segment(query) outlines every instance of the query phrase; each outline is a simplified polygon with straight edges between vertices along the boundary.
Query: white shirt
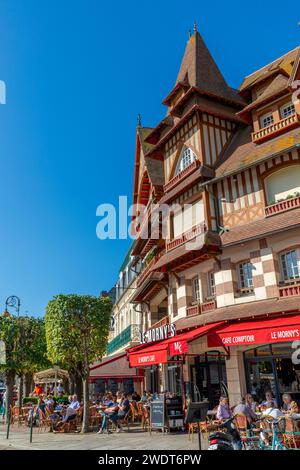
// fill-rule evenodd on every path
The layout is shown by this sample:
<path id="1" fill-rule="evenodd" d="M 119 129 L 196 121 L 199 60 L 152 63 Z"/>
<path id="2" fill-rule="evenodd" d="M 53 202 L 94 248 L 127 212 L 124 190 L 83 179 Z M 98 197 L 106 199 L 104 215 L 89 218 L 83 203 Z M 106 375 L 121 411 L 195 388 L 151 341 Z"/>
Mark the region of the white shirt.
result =
<path id="1" fill-rule="evenodd" d="M 274 419 L 278 419 L 279 417 L 284 416 L 284 413 L 280 410 L 277 408 L 267 408 L 263 413 L 263 415 L 267 415 L 273 417 Z"/>
<path id="2" fill-rule="evenodd" d="M 79 409 L 80 407 L 80 403 L 77 401 L 72 401 L 69 406 L 68 408 L 75 410 Z"/>

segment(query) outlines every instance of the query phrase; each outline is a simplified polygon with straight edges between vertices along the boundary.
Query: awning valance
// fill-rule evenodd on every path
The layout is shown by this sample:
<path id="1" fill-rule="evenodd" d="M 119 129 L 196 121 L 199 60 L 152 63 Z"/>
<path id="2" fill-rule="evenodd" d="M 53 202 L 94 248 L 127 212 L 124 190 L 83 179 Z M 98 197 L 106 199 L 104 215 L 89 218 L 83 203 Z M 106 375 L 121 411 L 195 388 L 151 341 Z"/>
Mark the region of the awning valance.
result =
<path id="1" fill-rule="evenodd" d="M 292 341 L 300 338 L 300 314 L 297 315 L 283 316 L 271 319 L 261 320 L 260 321 L 256 320 L 231 324 L 227 326 L 221 326 L 208 336 L 208 347 L 249 345 Z"/>
<path id="2" fill-rule="evenodd" d="M 220 326 L 220 322 L 202 326 L 198 328 L 176 335 L 176 336 L 160 342 L 150 344 L 140 348 L 136 347 L 128 351 L 129 361 L 131 367 L 140 367 L 153 365 L 161 363 L 167 363 L 169 356 L 176 356 L 188 353 L 188 343 L 202 336 Z"/>

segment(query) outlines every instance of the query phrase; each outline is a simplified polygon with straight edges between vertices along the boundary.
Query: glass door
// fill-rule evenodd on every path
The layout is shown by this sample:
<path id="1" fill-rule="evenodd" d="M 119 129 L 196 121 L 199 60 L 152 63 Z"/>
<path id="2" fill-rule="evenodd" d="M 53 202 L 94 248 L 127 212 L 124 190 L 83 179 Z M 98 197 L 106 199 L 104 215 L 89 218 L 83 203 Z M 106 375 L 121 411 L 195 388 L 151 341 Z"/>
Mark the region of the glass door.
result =
<path id="1" fill-rule="evenodd" d="M 250 393 L 256 397 L 256 401 L 260 402 L 265 399 L 265 393 L 270 390 L 279 403 L 279 396 L 277 385 L 278 382 L 277 377 L 276 370 L 273 358 L 251 358 L 246 360 L 246 365 L 248 388 L 249 393 Z"/>

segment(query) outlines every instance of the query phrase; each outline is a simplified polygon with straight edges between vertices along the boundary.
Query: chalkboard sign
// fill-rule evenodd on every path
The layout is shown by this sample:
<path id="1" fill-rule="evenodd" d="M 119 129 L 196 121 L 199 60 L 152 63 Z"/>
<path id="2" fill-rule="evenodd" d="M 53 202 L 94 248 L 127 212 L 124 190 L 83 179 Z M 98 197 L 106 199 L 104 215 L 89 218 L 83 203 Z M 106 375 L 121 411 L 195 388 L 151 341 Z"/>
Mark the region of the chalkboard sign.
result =
<path id="1" fill-rule="evenodd" d="M 153 400 L 150 404 L 150 429 L 164 429 L 165 427 L 165 403 L 164 396 L 159 396 L 157 399 Z"/>

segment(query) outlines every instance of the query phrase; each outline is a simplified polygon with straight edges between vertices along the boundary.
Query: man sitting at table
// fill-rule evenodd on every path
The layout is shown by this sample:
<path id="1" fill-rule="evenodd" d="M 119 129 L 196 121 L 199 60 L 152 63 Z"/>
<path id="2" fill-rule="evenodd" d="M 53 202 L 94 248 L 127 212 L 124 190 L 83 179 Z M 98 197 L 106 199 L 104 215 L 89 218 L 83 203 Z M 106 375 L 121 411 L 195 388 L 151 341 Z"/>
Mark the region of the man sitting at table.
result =
<path id="1" fill-rule="evenodd" d="M 62 424 L 63 423 L 67 422 L 74 418 L 75 415 L 77 415 L 77 411 L 79 410 L 80 406 L 80 404 L 77 398 L 77 395 L 73 395 L 72 398 L 71 402 L 68 407 L 67 406 L 66 412 L 62 420 Z"/>
<path id="2" fill-rule="evenodd" d="M 245 415 L 248 419 L 249 423 L 250 422 L 257 419 L 258 416 L 256 414 L 248 403 L 247 404 L 245 399 L 241 399 L 240 401 L 235 407 L 233 411 L 233 415 L 241 414 Z"/>
<path id="3" fill-rule="evenodd" d="M 232 415 L 231 411 L 229 407 L 228 398 L 226 397 L 220 397 L 219 404 L 217 409 L 216 418 L 221 421 L 229 419 Z"/>
<path id="4" fill-rule="evenodd" d="M 112 396 L 112 398 L 107 400 L 103 403 L 104 406 L 100 413 L 103 418 L 101 426 L 99 431 L 98 434 L 103 434 L 108 424 L 108 419 L 109 419 L 114 422 L 114 423 L 117 427 L 118 430 L 122 428 L 120 426 L 118 423 L 118 414 L 119 406 L 117 402 L 117 398 L 116 396 Z"/>

